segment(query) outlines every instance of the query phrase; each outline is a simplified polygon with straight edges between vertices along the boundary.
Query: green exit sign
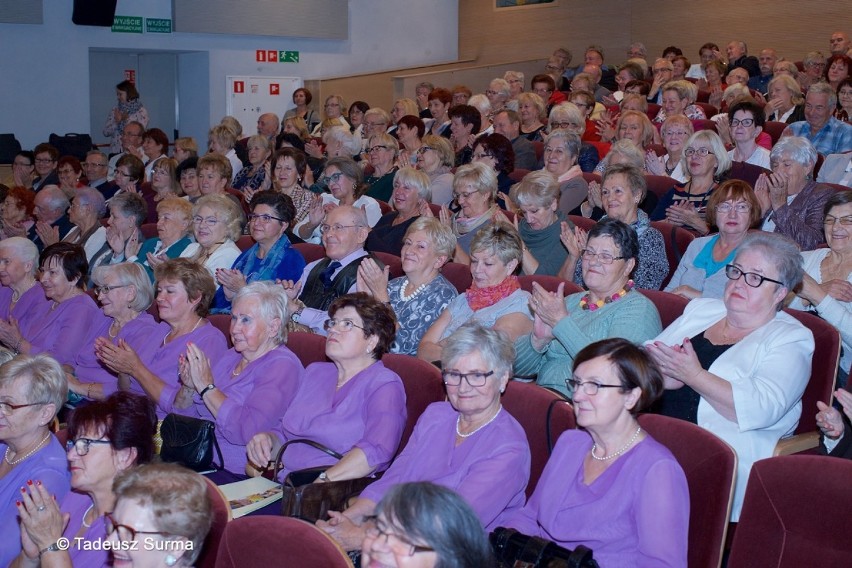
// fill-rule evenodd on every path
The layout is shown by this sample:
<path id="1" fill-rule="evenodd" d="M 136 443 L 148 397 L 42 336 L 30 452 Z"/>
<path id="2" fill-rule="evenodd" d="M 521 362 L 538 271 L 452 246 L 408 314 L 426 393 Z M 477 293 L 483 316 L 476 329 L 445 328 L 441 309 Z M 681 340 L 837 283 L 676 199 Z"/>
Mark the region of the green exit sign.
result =
<path id="1" fill-rule="evenodd" d="M 299 51 L 279 51 L 279 56 L 278 61 L 282 63 L 299 63 Z"/>
<path id="2" fill-rule="evenodd" d="M 172 19 L 146 18 L 146 33 L 165 33 L 167 34 L 172 32 Z"/>
<path id="3" fill-rule="evenodd" d="M 121 16 L 115 15 L 111 31 L 117 33 L 143 33 L 142 21 L 143 17 L 129 16 Z"/>

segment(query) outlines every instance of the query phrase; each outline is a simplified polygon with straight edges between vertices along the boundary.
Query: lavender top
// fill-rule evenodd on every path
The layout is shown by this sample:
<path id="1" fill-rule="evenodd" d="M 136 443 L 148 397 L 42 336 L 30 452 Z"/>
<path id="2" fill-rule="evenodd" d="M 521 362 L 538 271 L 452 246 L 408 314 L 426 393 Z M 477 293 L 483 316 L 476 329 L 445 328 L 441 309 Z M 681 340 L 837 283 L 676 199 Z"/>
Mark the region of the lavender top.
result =
<path id="1" fill-rule="evenodd" d="M 136 352 L 149 371 L 161 379 L 165 384 L 157 404 L 156 412 L 159 419 L 163 419 L 167 413 L 190 414 L 190 409 L 182 409 L 174 408 L 173 403 L 181 385 L 178 377 L 179 371 L 179 356 L 186 352 L 187 344 L 191 342 L 198 346 L 211 361 L 216 361 L 228 349 L 225 336 L 214 326 L 208 322 L 191 332 L 178 337 L 164 345 L 163 342 L 172 329 L 166 322 L 161 322 L 152 331 L 146 346 Z M 135 379 L 131 384 L 131 391 L 143 396 L 147 395 Z M 105 385 L 105 396 L 111 394 L 117 388 L 109 388 Z"/>
<path id="2" fill-rule="evenodd" d="M 361 496 L 378 503 L 390 488 L 399 483 L 419 481 L 429 481 L 449 488 L 460 494 L 476 512 L 487 532 L 505 524 L 506 520 L 523 507 L 530 470 L 530 451 L 525 432 L 515 419 L 504 409 L 491 424 L 456 445 L 456 422 L 459 415 L 449 402 L 438 402 L 430 405 L 418 420 L 408 444 L 381 479 L 373 483 L 362 492 Z"/>
<path id="3" fill-rule="evenodd" d="M 287 410 L 296 394 L 305 371 L 297 356 L 285 346 L 281 345 L 247 365 L 240 374 L 235 377 L 231 374 L 243 357 L 232 348 L 212 363 L 212 372 L 216 386 L 226 397 L 215 419 L 199 395 L 195 394 L 192 415 L 215 422 L 218 442 L 223 454 L 225 470 L 242 474 L 247 463 L 246 445 L 253 436 L 261 432 L 272 430 Z"/>
<path id="4" fill-rule="evenodd" d="M 508 525 L 526 534 L 543 537 L 569 549 L 584 544 L 593 550 L 595 559 L 604 567 L 657 566 L 686 567 L 689 512 L 689 493 L 684 473 L 669 450 L 648 436 L 622 455 L 589 485 L 584 480 L 583 463 L 592 446 L 592 439 L 585 431 L 569 430 L 561 436 L 532 495 L 524 508 L 508 521 Z"/>
<path id="5" fill-rule="evenodd" d="M 70 490 L 70 478 L 65 451 L 55 436 L 51 436 L 49 442 L 41 449 L 18 464 L 0 480 L 0 553 L 0 566 L 7 566 L 21 551 L 20 531 L 16 506 L 16 500 L 20 500 L 20 488 L 26 486 L 28 480 L 40 481 L 57 500 L 61 501 Z M 7 448 L 5 443 L 0 442 L 0 456 L 4 456 Z"/>
<path id="6" fill-rule="evenodd" d="M 341 454 L 345 454 L 356 446 L 365 453 L 369 464 L 374 471 L 382 471 L 387 468 L 398 448 L 406 420 L 406 399 L 404 387 L 398 375 L 385 367 L 380 360 L 353 377 L 338 389 L 337 384 L 338 372 L 335 364 L 322 362 L 309 365 L 305 372 L 305 377 L 292 403 L 274 432 L 282 443 L 294 438 L 306 438 L 323 444 Z M 283 457 L 284 473 L 305 468 L 332 465 L 337 461 L 323 452 L 306 445 L 298 444 L 288 447 Z"/>
<path id="7" fill-rule="evenodd" d="M 88 495 L 70 491 L 61 502 L 60 508 L 62 512 L 70 514 L 70 519 L 63 536 L 69 539 L 70 545 L 68 552 L 73 566 L 92 568 L 105 567 L 110 566 L 110 553 L 106 550 L 81 550 L 76 545 L 75 536 L 84 539 L 80 542 L 88 543 L 105 540 L 107 536 L 104 515 L 97 517 L 89 528 L 83 527 L 83 519 L 89 508 L 93 506 L 93 501 Z"/>
<path id="8" fill-rule="evenodd" d="M 35 325 L 32 335 L 26 337 L 32 347 L 29 354 L 36 355 L 45 352 L 51 355 L 62 365 L 66 364 L 73 365 L 75 358 L 88 343 L 94 329 L 100 327 L 106 318 L 89 295 L 82 293 L 55 305 L 54 309 L 48 311 L 41 320 L 41 325 Z"/>
<path id="9" fill-rule="evenodd" d="M 40 283 L 36 282 L 31 288 L 22 294 L 15 306 L 11 311 L 11 315 L 18 321 L 23 337 L 30 337 L 34 332 L 34 328 L 40 325 L 50 307 L 51 303 L 45 296 Z M 12 300 L 13 290 L 7 287 L 0 287 L 0 319 L 9 320 L 10 314 L 9 308 Z"/>
<path id="10" fill-rule="evenodd" d="M 95 339 L 99 337 L 109 338 L 109 329 L 113 319 L 105 318 L 90 337 L 88 342 L 77 355 L 73 364 L 77 379 L 84 383 L 100 383 L 104 385 L 105 392 L 114 392 L 117 388 L 117 377 L 99 361 L 95 354 L 94 345 Z M 142 312 L 135 318 L 124 325 L 112 341 L 116 344 L 120 338 L 126 341 L 134 350 L 138 351 L 145 348 L 158 325 L 152 316 L 146 312 Z"/>

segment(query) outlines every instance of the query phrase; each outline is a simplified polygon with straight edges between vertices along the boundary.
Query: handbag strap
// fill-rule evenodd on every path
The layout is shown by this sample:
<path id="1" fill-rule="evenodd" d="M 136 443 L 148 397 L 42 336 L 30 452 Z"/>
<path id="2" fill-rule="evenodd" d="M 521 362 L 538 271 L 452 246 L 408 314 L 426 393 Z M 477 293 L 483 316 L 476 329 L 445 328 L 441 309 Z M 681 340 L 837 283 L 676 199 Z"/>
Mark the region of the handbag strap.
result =
<path id="1" fill-rule="evenodd" d="M 214 447 L 219 460 L 220 465 L 217 469 L 225 470 L 223 455 L 219 445 L 217 439 L 215 432 L 215 424 L 212 438 Z M 214 467 L 217 464 L 214 462 Z"/>
<path id="2" fill-rule="evenodd" d="M 343 455 L 328 447 L 318 442 L 308 439 L 294 439 L 288 441 L 281 446 L 276 455 L 274 468 L 273 481 L 277 480 L 279 474 L 281 470 L 283 455 L 288 446 L 292 444 L 301 444 L 308 445 L 327 454 L 332 457 L 338 460 L 342 459 Z"/>
<path id="3" fill-rule="evenodd" d="M 546 432 L 548 455 L 552 454 L 554 444 L 552 428 L 552 416 L 554 409 L 557 404 L 564 404 L 569 402 L 563 398 L 556 398 L 556 399 L 551 400 L 546 413 Z M 562 393 L 556 392 L 562 397 Z"/>

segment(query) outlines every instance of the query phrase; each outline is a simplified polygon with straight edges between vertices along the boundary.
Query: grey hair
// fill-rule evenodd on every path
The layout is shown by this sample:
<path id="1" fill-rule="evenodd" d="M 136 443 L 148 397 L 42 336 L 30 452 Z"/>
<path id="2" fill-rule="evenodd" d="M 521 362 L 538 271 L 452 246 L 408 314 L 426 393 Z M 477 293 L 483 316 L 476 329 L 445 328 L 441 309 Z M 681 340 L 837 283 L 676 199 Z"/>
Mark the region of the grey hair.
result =
<path id="1" fill-rule="evenodd" d="M 803 261 L 798 245 L 794 242 L 781 234 L 761 231 L 755 231 L 748 234 L 741 243 L 734 259 L 735 263 L 745 252 L 753 250 L 760 252 L 770 262 L 777 267 L 779 274 L 778 278 L 789 293 L 793 291 L 801 284 L 804 272 Z M 784 300 L 782 299 L 775 308 L 780 311 L 783 307 Z"/>
<path id="2" fill-rule="evenodd" d="M 495 90 L 497 90 L 499 95 L 501 95 L 507 99 L 510 95 L 510 88 L 508 83 L 505 79 L 499 78 L 494 78 L 489 83 L 489 89 L 493 85 L 497 86 Z"/>
<path id="3" fill-rule="evenodd" d="M 403 167 L 397 171 L 394 177 L 394 184 L 398 183 L 412 186 L 417 189 L 418 197 L 430 203 L 432 196 L 431 186 L 431 182 L 428 175 L 423 172 L 412 167 Z"/>
<path id="4" fill-rule="evenodd" d="M 780 160 L 785 156 L 789 157 L 810 171 L 812 170 L 817 160 L 817 152 L 813 145 L 807 138 L 796 136 L 787 136 L 781 138 L 772 149 L 770 153 L 770 162 L 774 163 Z"/>
<path id="5" fill-rule="evenodd" d="M 510 192 L 510 199 L 518 206 L 533 206 L 546 207 L 551 205 L 559 199 L 560 193 L 559 185 L 554 175 L 546 170 L 539 170 L 531 172 L 524 177 L 522 181 L 512 186 Z"/>
<path id="6" fill-rule="evenodd" d="M 602 175 L 601 184 L 603 186 L 608 178 L 615 175 L 620 175 L 624 176 L 630 189 L 632 194 L 639 197 L 640 202 L 645 198 L 647 191 L 647 182 L 642 168 L 626 164 L 607 165 Z"/>
<path id="7" fill-rule="evenodd" d="M 525 79 L 525 76 L 523 72 L 509 70 L 504 73 L 503 79 L 508 82 L 510 78 L 511 79 L 517 79 L 523 83 Z"/>
<path id="8" fill-rule="evenodd" d="M 391 118 L 387 111 L 379 107 L 370 107 L 364 114 L 364 120 L 370 117 L 376 117 L 380 119 L 386 125 L 391 124 Z"/>
<path id="9" fill-rule="evenodd" d="M 628 139 L 622 139 L 614 142 L 611 146 L 610 150 L 604 158 L 605 168 L 609 167 L 612 157 L 617 155 L 626 158 L 626 162 L 631 166 L 643 169 L 645 162 L 645 153 L 634 143 Z"/>
<path id="10" fill-rule="evenodd" d="M 201 208 L 206 206 L 214 210 L 217 216 L 217 220 L 223 221 L 226 225 L 227 235 L 230 240 L 235 241 L 240 238 L 242 231 L 242 226 L 243 214 L 240 208 L 232 198 L 227 194 L 214 194 L 203 196 L 194 203 L 192 210 L 192 217 L 196 216 Z"/>
<path id="11" fill-rule="evenodd" d="M 692 146 L 695 142 L 702 141 L 708 143 L 717 162 L 717 166 L 714 173 L 714 177 L 718 178 L 730 169 L 732 164 L 732 160 L 727 151 L 722 140 L 716 132 L 711 130 L 701 130 L 694 133 L 686 142 L 685 148 Z M 684 150 L 681 160 L 684 172 L 688 172 L 688 161 Z"/>
<path id="12" fill-rule="evenodd" d="M 470 182 L 478 192 L 488 194 L 492 202 L 495 198 L 498 190 L 497 175 L 495 170 L 491 167 L 479 162 L 473 162 L 459 167 L 454 174 L 453 185 L 453 189 L 457 191 L 463 183 Z"/>
<path id="13" fill-rule="evenodd" d="M 407 230 L 404 238 L 408 238 L 412 233 L 420 231 L 425 232 L 433 242 L 436 254 L 440 256 L 446 256 L 447 260 L 451 258 L 456 247 L 457 239 L 451 228 L 433 217 L 428 217 L 422 216 L 414 220 Z"/>
<path id="14" fill-rule="evenodd" d="M 39 252 L 37 246 L 29 239 L 22 237 L 10 237 L 0 241 L 0 249 L 5 248 L 10 249 L 15 256 L 24 263 L 30 262 L 32 266 L 30 272 L 31 276 L 35 274 L 39 267 Z"/>
<path id="15" fill-rule="evenodd" d="M 522 259 L 523 242 L 517 230 L 510 224 L 506 222 L 494 222 L 483 227 L 477 232 L 470 245 L 471 256 L 481 251 L 487 251 L 495 255 L 506 265 L 514 260 L 520 264 Z"/>
<path id="16" fill-rule="evenodd" d="M 16 381 L 21 380 L 26 392 L 27 402 L 49 403 L 55 406 L 54 416 L 60 411 L 67 398 L 68 388 L 66 376 L 59 364 L 54 358 L 46 354 L 41 354 L 34 356 L 21 354 L 0 366 L 0 386 L 7 387 Z"/>
<path id="17" fill-rule="evenodd" d="M 148 208 L 147 203 L 141 195 L 134 193 L 120 193 L 115 195 L 110 199 L 109 208 L 111 211 L 116 210 L 125 216 L 133 217 L 135 226 L 140 227 L 147 220 Z"/>
<path id="18" fill-rule="evenodd" d="M 399 152 L 399 144 L 397 140 L 392 136 L 384 132 L 372 135 L 369 139 L 369 145 L 375 144 L 373 143 L 377 141 L 380 145 L 384 145 L 393 151 L 393 156 L 396 157 Z"/>
<path id="19" fill-rule="evenodd" d="M 270 327 L 275 319 L 279 319 L 279 328 L 274 340 L 278 346 L 287 341 L 288 301 L 284 288 L 269 281 L 255 281 L 241 288 L 234 297 L 232 301 L 232 313 L 239 301 L 248 297 L 258 297 L 260 309 L 260 316 Z"/>
<path id="20" fill-rule="evenodd" d="M 96 218 L 100 219 L 103 215 L 105 208 L 105 200 L 103 195 L 100 191 L 88 186 L 87 187 L 79 188 L 75 190 L 74 200 L 78 200 L 83 205 L 91 206 Z"/>
<path id="21" fill-rule="evenodd" d="M 360 154 L 362 148 L 360 139 L 355 135 L 349 131 L 348 127 L 338 126 L 330 127 L 323 136 L 323 141 L 327 144 L 331 141 L 340 142 L 350 157 Z"/>
<path id="22" fill-rule="evenodd" d="M 46 185 L 39 193 L 45 196 L 47 204 L 55 211 L 61 211 L 66 212 L 70 205 L 70 201 L 64 192 L 56 185 Z"/>
<path id="23" fill-rule="evenodd" d="M 640 42 L 635 42 L 629 45 L 630 51 L 634 48 L 640 53 L 643 58 L 647 56 L 647 50 L 644 44 Z"/>
<path id="24" fill-rule="evenodd" d="M 575 104 L 566 101 L 555 105 L 551 110 L 548 119 L 548 126 L 551 131 L 555 132 L 552 128 L 552 122 L 555 120 L 561 122 L 564 120 L 573 123 L 577 125 L 576 129 L 569 130 L 581 135 L 585 132 L 585 116 Z"/>
<path id="25" fill-rule="evenodd" d="M 837 94 L 834 88 L 828 83 L 824 81 L 820 81 L 810 86 L 808 90 L 808 94 L 823 94 L 828 95 L 828 105 L 829 109 L 834 109 L 837 104 Z"/>
<path id="26" fill-rule="evenodd" d="M 580 137 L 577 133 L 564 129 L 556 129 L 549 134 L 545 140 L 545 147 L 552 141 L 550 140 L 557 141 L 561 140 L 567 152 L 574 157 L 574 161 L 576 162 L 581 148 L 581 141 Z"/>
<path id="27" fill-rule="evenodd" d="M 473 107 L 477 109 L 480 113 L 485 114 L 491 111 L 491 106 L 490 102 L 486 96 L 482 94 L 476 94 L 471 97 L 468 101 L 468 105 Z"/>
<path id="28" fill-rule="evenodd" d="M 117 277 L 119 284 L 123 286 L 134 286 L 136 294 L 128 307 L 137 312 L 143 312 L 150 307 L 154 299 L 154 290 L 151 281 L 142 265 L 134 262 L 124 262 L 117 264 L 107 264 L 96 267 L 92 275 L 93 282 L 99 286 L 103 285 L 107 276 L 113 274 Z"/>
<path id="29" fill-rule="evenodd" d="M 479 352 L 487 367 L 501 377 L 507 374 L 511 374 L 515 356 L 514 346 L 510 339 L 501 331 L 487 327 L 475 321 L 470 321 L 460 327 L 447 338 L 441 356 L 442 369 L 450 368 L 460 359 L 466 357 L 475 352 Z"/>

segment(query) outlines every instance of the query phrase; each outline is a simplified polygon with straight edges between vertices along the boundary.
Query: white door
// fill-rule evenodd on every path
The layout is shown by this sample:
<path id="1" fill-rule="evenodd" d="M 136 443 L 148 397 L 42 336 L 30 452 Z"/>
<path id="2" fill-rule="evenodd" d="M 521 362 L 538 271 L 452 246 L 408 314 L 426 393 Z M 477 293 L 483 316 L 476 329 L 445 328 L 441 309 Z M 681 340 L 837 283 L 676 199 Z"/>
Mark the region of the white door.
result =
<path id="1" fill-rule="evenodd" d="M 264 77 L 228 76 L 226 86 L 228 90 L 226 113 L 237 119 L 243 127 L 243 136 L 249 136 L 256 132 L 256 123 L 259 116 L 265 113 L 275 113 L 280 119 L 287 110 L 294 107 L 292 100 L 292 93 L 298 88 L 303 86 L 302 78 L 288 77 Z"/>

